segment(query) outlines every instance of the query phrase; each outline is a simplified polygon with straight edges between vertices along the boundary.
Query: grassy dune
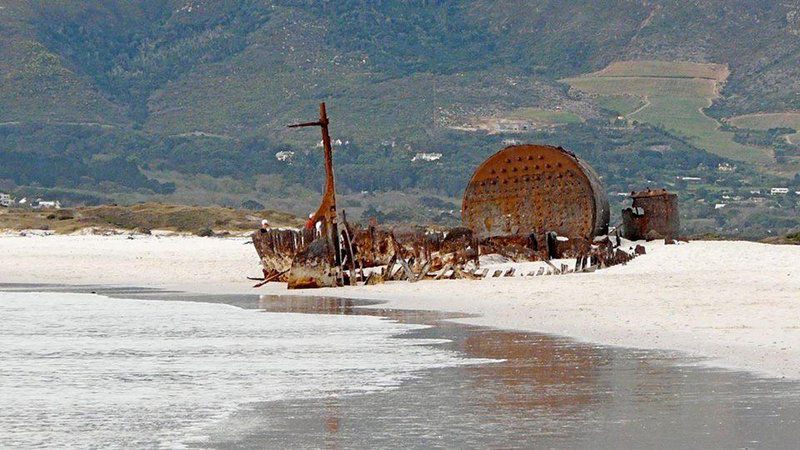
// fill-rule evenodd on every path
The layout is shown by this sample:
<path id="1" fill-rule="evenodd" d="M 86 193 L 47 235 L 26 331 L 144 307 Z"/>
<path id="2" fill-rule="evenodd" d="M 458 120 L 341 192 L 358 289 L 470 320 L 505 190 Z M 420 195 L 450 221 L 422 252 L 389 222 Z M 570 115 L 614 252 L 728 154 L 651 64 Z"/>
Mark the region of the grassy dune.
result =
<path id="1" fill-rule="evenodd" d="M 600 71 L 579 77 L 563 80 L 574 89 L 596 95 L 601 105 L 613 105 L 629 119 L 660 126 L 674 133 L 685 137 L 697 146 L 724 157 L 756 163 L 768 164 L 772 162 L 772 153 L 769 149 L 739 144 L 733 141 L 733 133 L 720 131 L 720 125 L 716 120 L 705 115 L 702 110 L 710 105 L 718 95 L 718 84 L 728 76 L 727 68 L 718 64 L 654 61 L 627 61 L 615 63 Z M 633 102 L 630 98 L 640 99 L 645 104 L 632 110 Z"/>
<path id="2" fill-rule="evenodd" d="M 65 234 L 75 232 L 86 228 L 136 230 L 143 231 L 156 229 L 199 234 L 206 234 L 210 229 L 215 232 L 230 231 L 245 231 L 258 229 L 261 219 L 268 219 L 273 226 L 298 226 L 301 222 L 296 217 L 289 214 L 273 211 L 249 211 L 218 207 L 205 207 L 145 203 L 129 206 L 106 205 L 56 210 L 0 209 L 0 230 L 43 229 Z"/>

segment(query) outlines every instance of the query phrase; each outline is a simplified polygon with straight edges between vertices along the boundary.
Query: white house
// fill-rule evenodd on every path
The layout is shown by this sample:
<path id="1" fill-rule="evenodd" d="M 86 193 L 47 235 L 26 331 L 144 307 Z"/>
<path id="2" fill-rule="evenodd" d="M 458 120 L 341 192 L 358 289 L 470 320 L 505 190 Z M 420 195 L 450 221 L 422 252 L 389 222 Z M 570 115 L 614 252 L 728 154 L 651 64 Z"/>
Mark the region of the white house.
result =
<path id="1" fill-rule="evenodd" d="M 61 209 L 60 201 L 46 201 L 41 199 L 37 199 L 36 203 L 31 206 L 35 209 Z"/>
<path id="2" fill-rule="evenodd" d="M 431 162 L 436 161 L 442 158 L 442 153 L 426 153 L 422 152 L 417 154 L 412 158 L 412 162 L 419 161 L 424 161 Z"/>
<path id="3" fill-rule="evenodd" d="M 278 161 L 287 162 L 291 162 L 295 154 L 295 152 L 293 151 L 286 150 L 282 151 L 278 151 L 275 155 L 275 156 Z"/>
<path id="4" fill-rule="evenodd" d="M 773 195 L 784 195 L 789 193 L 789 189 L 787 188 L 771 188 L 770 190 L 770 194 Z"/>
<path id="5" fill-rule="evenodd" d="M 11 198 L 10 194 L 0 193 L 0 207 L 9 207 L 13 206 L 14 202 L 15 201 Z"/>

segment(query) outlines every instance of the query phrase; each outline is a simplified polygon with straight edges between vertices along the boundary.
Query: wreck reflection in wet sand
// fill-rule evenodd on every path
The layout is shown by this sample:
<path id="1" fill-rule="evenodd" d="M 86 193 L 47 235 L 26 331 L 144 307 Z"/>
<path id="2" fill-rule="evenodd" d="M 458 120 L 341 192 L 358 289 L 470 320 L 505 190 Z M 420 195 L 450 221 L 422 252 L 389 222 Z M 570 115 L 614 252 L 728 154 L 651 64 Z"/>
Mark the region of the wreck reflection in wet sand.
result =
<path id="1" fill-rule="evenodd" d="M 758 378 L 743 373 L 699 366 L 696 360 L 673 354 L 598 346 L 540 334 L 504 331 L 440 321 L 454 316 L 440 313 L 357 308 L 358 302 L 327 298 L 312 299 L 264 296 L 256 306 L 267 311 L 379 315 L 406 322 L 433 324 L 437 326 L 412 333 L 416 337 L 450 339 L 444 346 L 472 357 L 506 360 L 500 363 L 428 371 L 399 389 L 365 395 L 255 404 L 241 410 L 211 433 L 210 445 L 216 447 L 412 447 L 641 447 L 791 447 L 800 441 L 800 383 Z"/>

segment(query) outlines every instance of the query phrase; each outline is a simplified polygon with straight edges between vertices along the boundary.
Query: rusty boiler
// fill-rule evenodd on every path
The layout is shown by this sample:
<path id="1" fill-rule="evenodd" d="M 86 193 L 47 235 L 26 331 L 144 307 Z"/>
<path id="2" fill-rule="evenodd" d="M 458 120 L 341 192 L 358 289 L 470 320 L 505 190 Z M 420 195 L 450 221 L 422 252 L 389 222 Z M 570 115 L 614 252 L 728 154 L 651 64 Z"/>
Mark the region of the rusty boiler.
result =
<path id="1" fill-rule="evenodd" d="M 645 239 L 649 240 L 666 238 L 673 239 L 679 235 L 680 227 L 678 205 L 678 196 L 663 189 L 634 192 L 630 195 L 633 201 L 632 206 L 622 211 L 623 225 L 623 237 L 630 240 L 638 240 Z"/>
<path id="2" fill-rule="evenodd" d="M 474 173 L 465 192 L 462 207 L 462 218 L 464 225 L 472 230 L 479 239 L 503 236 L 543 236 L 551 232 L 570 238 L 588 239 L 607 233 L 609 220 L 609 204 L 605 191 L 597 174 L 587 163 L 577 158 L 574 154 L 559 147 L 543 145 L 513 145 L 505 148 L 487 159 Z"/>

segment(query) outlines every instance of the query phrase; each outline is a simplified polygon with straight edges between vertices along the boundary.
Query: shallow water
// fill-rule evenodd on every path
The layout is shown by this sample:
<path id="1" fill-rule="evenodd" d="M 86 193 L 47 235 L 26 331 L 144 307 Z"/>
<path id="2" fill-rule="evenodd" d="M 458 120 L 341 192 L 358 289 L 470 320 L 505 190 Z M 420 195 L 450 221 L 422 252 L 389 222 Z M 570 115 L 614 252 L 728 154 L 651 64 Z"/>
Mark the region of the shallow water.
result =
<path id="1" fill-rule="evenodd" d="M 148 299 L 164 299 L 221 303 L 273 314 L 306 315 L 310 317 L 392 317 L 395 326 L 436 325 L 403 329 L 399 338 L 387 337 L 403 345 L 418 339 L 422 346 L 412 346 L 411 350 L 428 349 L 441 364 L 398 375 L 399 388 L 383 387 L 348 396 L 358 379 L 339 379 L 339 391 L 320 391 L 266 401 L 246 401 L 219 420 L 207 422 L 195 434 L 207 436 L 193 445 L 216 448 L 477 448 L 797 448 L 800 437 L 800 383 L 760 378 L 748 374 L 709 367 L 704 360 L 688 358 L 680 354 L 599 346 L 536 333 L 509 332 L 442 321 L 449 314 L 358 308 L 360 302 L 327 298 L 316 299 L 263 296 L 196 296 L 118 289 L 105 294 Z M 391 374 L 406 363 L 385 353 L 383 370 Z M 356 352 L 357 358 L 371 358 L 368 343 L 356 342 L 352 348 L 338 350 Z M 488 360 L 502 361 L 481 364 L 462 364 Z M 194 303 L 174 302 L 181 309 Z"/>
<path id="2" fill-rule="evenodd" d="M 332 398 L 393 388 L 424 369 L 482 362 L 429 344 L 441 341 L 394 338 L 425 326 L 399 323 L 377 317 L 262 312 L 222 304 L 119 299 L 89 294 L 0 292 L 0 447 L 69 447 L 73 446 L 116 447 L 181 446 L 192 441 L 202 442 L 204 430 L 244 403 L 309 398 Z"/>

